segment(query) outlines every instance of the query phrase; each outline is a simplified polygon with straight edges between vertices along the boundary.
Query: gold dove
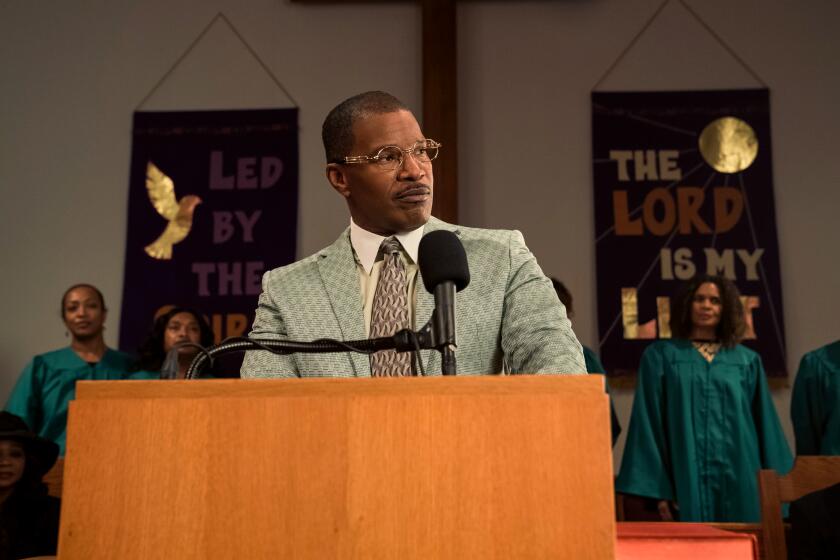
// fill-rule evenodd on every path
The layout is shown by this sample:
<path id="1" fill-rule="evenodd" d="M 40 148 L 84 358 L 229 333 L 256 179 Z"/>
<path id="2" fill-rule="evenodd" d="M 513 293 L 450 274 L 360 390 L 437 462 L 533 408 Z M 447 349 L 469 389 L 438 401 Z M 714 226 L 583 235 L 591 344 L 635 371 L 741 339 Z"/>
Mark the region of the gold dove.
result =
<path id="1" fill-rule="evenodd" d="M 203 201 L 197 195 L 187 195 L 177 201 L 173 181 L 152 163 L 148 161 L 146 177 L 146 187 L 150 201 L 155 209 L 168 223 L 161 235 L 153 242 L 145 247 L 145 251 L 150 257 L 161 260 L 168 260 L 172 258 L 173 245 L 178 243 L 187 237 L 191 229 L 195 207 Z"/>

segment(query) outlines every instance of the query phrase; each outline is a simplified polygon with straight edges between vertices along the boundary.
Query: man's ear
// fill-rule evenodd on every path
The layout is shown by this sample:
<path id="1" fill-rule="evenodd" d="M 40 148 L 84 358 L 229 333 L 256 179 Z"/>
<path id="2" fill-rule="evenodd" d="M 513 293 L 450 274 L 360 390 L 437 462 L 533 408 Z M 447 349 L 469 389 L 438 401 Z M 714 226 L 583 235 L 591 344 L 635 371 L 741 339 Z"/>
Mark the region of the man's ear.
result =
<path id="1" fill-rule="evenodd" d="M 326 175 L 328 180 L 334 189 L 342 196 L 346 198 L 350 198 L 350 188 L 346 171 L 340 164 L 331 163 L 326 165 Z"/>

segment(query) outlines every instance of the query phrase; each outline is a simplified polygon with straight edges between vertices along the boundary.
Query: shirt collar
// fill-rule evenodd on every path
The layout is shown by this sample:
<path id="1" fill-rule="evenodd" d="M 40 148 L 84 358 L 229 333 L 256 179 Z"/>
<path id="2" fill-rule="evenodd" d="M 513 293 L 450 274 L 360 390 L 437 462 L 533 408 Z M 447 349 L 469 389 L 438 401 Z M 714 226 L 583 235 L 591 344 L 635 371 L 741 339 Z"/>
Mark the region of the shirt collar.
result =
<path id="1" fill-rule="evenodd" d="M 370 274 L 377 257 L 381 243 L 386 237 L 370 232 L 357 225 L 351 218 L 350 231 L 350 241 L 359 261 L 366 273 Z M 420 241 L 423 235 L 425 225 L 408 232 L 395 235 L 413 263 L 417 262 Z"/>

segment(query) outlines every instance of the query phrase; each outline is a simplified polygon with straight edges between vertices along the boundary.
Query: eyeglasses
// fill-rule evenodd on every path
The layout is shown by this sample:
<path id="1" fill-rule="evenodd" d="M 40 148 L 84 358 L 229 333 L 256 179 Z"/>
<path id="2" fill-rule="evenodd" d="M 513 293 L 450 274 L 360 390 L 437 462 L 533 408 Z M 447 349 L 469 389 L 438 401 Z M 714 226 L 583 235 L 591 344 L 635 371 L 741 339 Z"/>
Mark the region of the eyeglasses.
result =
<path id="1" fill-rule="evenodd" d="M 419 163 L 429 163 L 435 159 L 438 155 L 441 144 L 431 139 L 418 140 L 411 148 L 403 149 L 397 146 L 385 146 L 378 150 L 375 155 L 363 156 L 347 156 L 340 160 L 334 161 L 331 163 L 348 164 L 372 163 L 376 168 L 386 171 L 392 171 L 398 169 L 403 165 L 404 159 L 404 154 L 409 154 Z"/>

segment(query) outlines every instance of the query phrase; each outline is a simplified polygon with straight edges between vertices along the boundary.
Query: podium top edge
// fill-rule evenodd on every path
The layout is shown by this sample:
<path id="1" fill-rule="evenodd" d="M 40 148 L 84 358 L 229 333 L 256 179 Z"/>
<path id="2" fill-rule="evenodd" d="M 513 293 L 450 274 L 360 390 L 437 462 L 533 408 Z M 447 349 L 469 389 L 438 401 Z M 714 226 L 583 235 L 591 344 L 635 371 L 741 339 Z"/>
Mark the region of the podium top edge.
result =
<path id="1" fill-rule="evenodd" d="M 468 375 L 449 377 L 327 378 L 216 379 L 200 380 L 146 380 L 78 381 L 76 387 L 76 399 L 220 398 L 243 397 L 356 395 L 493 394 L 538 394 L 553 393 L 583 395 L 604 393 L 604 377 L 600 375 Z"/>

